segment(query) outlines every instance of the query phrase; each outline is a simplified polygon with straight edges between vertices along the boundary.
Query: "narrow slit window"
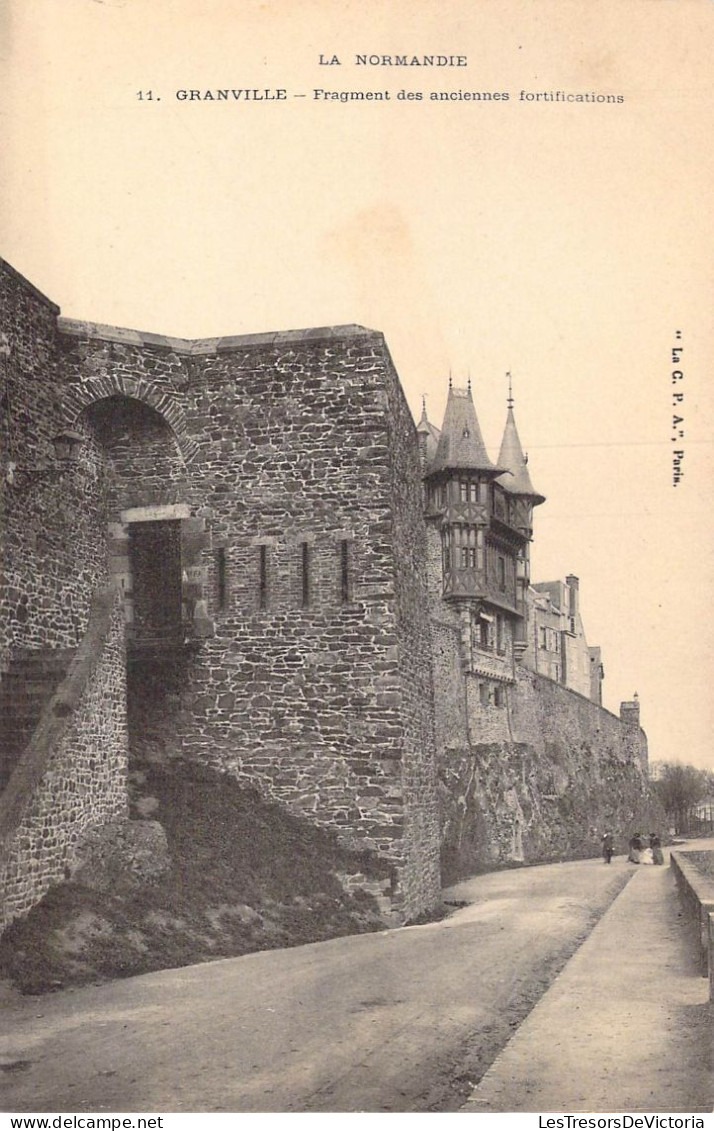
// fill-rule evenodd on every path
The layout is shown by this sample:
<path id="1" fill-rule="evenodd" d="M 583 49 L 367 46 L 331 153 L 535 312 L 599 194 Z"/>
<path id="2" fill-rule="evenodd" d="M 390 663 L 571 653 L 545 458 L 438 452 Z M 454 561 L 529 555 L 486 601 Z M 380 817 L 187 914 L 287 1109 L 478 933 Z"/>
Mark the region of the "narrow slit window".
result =
<path id="1" fill-rule="evenodd" d="M 268 607 L 268 548 L 266 544 L 259 547 L 259 607 L 263 609 Z"/>
<path id="2" fill-rule="evenodd" d="M 310 547 L 306 541 L 301 544 L 300 560 L 301 564 L 301 603 L 303 607 L 309 607 L 311 595 L 310 574 Z"/>
<path id="3" fill-rule="evenodd" d="M 216 561 L 217 575 L 217 590 L 218 606 L 220 610 L 226 610 L 228 603 L 227 576 L 226 549 L 220 546 L 217 551 Z"/>
<path id="4" fill-rule="evenodd" d="M 350 546 L 348 540 L 342 540 L 340 544 L 340 598 L 342 604 L 348 604 L 351 598 Z"/>

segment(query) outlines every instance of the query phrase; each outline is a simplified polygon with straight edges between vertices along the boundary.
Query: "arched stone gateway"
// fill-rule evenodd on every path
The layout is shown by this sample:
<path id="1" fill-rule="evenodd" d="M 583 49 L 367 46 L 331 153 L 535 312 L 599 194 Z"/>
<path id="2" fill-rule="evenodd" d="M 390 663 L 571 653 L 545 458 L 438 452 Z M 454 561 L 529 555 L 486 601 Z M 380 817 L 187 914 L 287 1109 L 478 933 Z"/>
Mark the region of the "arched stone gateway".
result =
<path id="1" fill-rule="evenodd" d="M 68 386 L 63 395 L 63 406 L 65 418 L 69 427 L 75 427 L 85 409 L 92 404 L 117 396 L 136 400 L 153 409 L 163 418 L 172 431 L 184 461 L 187 465 L 193 460 L 198 447 L 194 439 L 190 436 L 185 416 L 182 409 L 170 395 L 144 378 L 130 378 L 120 374 L 102 374 L 101 376 Z"/>
<path id="2" fill-rule="evenodd" d="M 190 504 L 191 482 L 178 438 L 162 411 L 128 392 L 117 393 L 103 381 L 95 383 L 94 395 L 81 409 L 74 422 L 85 438 L 80 459 L 101 469 L 108 527 L 108 556 L 110 573 L 123 594 L 129 654 L 183 646 L 187 642 L 210 635 L 213 627 L 207 615 L 205 590 L 207 567 L 201 558 L 210 541 L 204 518 L 193 517 Z"/>

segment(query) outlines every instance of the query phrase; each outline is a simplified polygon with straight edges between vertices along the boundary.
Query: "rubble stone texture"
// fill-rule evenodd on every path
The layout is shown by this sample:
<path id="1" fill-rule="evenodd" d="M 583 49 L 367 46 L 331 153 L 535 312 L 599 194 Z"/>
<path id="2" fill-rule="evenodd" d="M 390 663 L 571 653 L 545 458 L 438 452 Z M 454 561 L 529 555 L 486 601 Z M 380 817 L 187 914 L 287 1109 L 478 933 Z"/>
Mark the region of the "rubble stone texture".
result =
<path id="1" fill-rule="evenodd" d="M 459 616 L 435 594 L 428 566 L 422 475 L 416 430 L 382 335 L 356 325 L 192 342 L 58 318 L 58 309 L 8 265 L 0 264 L 3 498 L 3 571 L 0 592 L 0 664 L 7 671 L 21 652 L 82 647 L 93 593 L 108 580 L 120 589 L 127 650 L 111 634 L 88 677 L 81 704 L 19 821 L 0 814 L 0 846 L 4 840 L 6 920 L 32 905 L 69 859 L 84 828 L 124 817 L 127 733 L 134 762 L 180 760 L 207 765 L 253 787 L 294 814 L 337 831 L 343 844 L 376 853 L 394 866 L 388 894 L 392 921 L 405 921 L 439 902 L 441 847 L 453 875 L 470 866 L 585 852 L 583 828 L 563 825 L 547 796 L 568 797 L 586 775 L 615 817 L 623 778 L 630 794 L 642 794 L 643 733 L 592 706 L 579 714 L 567 689 L 523 676 L 508 684 L 508 708 L 483 707 L 474 701 L 459 653 Z M 58 464 L 52 439 L 69 430 L 82 438 L 76 462 Z"/>

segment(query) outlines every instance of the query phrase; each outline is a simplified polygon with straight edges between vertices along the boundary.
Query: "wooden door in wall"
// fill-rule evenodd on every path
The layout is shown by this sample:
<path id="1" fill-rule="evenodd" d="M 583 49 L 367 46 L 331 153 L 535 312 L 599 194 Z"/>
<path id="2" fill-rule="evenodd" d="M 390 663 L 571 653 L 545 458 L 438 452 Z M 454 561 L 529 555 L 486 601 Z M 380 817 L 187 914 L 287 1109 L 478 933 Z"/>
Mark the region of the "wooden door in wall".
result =
<path id="1" fill-rule="evenodd" d="M 161 520 L 131 523 L 129 527 L 129 554 L 133 607 L 132 641 L 134 645 L 147 647 L 179 641 L 182 635 L 182 582 L 180 521 Z"/>

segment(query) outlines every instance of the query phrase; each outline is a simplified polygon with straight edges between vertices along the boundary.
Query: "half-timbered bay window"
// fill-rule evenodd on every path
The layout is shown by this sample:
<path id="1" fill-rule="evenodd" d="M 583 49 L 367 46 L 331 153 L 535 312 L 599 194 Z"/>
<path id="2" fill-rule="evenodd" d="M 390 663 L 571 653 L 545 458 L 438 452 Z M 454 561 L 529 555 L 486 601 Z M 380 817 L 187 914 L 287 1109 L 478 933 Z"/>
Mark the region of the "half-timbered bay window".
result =
<path id="1" fill-rule="evenodd" d="M 460 566 L 464 569 L 469 568 L 473 569 L 476 568 L 477 549 L 476 542 L 476 528 L 472 526 L 462 526 L 457 528 L 459 532 L 460 546 Z"/>
<path id="2" fill-rule="evenodd" d="M 477 503 L 479 500 L 479 481 L 463 477 L 458 482 L 459 501 L 462 503 Z"/>

